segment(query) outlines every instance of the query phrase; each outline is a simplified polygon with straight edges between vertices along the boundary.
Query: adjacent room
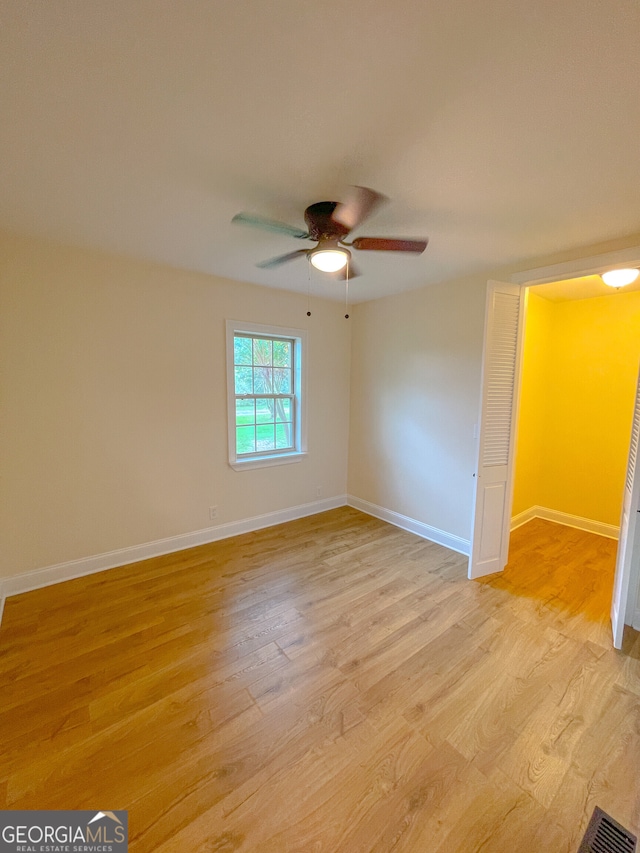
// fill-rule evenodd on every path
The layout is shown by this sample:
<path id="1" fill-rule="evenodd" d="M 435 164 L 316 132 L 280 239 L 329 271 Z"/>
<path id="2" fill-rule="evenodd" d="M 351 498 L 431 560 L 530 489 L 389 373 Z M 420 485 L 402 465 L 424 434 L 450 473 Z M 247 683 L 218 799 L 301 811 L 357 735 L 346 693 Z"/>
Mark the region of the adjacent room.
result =
<path id="1" fill-rule="evenodd" d="M 622 0 L 523 7 L 509 2 L 310 3 L 143 0 L 139 3 L 0 0 L 0 582 L 0 846 L 8 850 L 107 849 L 112 852 L 362 853 L 577 852 L 584 839 L 612 833 L 630 851 L 640 828 L 640 531 L 640 477 L 635 477 L 640 310 L 638 284 L 611 291 L 600 275 L 640 267 L 639 159 L 637 155 L 640 10 Z"/>
<path id="2" fill-rule="evenodd" d="M 640 360 L 640 294 L 637 280 L 624 288 L 608 287 L 598 275 L 532 287 L 527 295 L 523 358 L 520 386 L 510 550 L 505 576 L 546 600 L 561 599 L 566 607 L 577 612 L 586 608 L 606 619 L 593 619 L 606 634 L 612 590 Z M 574 578 L 558 555 L 571 551 L 575 572 Z"/>

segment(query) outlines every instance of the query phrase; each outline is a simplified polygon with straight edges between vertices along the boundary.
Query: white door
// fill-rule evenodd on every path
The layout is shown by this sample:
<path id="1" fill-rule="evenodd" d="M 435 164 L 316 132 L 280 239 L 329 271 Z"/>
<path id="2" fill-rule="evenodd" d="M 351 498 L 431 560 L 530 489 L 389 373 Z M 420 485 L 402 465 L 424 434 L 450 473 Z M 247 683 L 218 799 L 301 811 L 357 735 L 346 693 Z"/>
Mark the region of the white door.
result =
<path id="1" fill-rule="evenodd" d="M 482 375 L 482 392 L 479 425 L 478 458 L 475 475 L 476 480 L 469 571 L 469 578 L 477 578 L 503 569 L 507 561 L 512 497 L 513 463 L 524 305 L 523 289 L 518 285 L 492 281 L 488 283 Z"/>
<path id="2" fill-rule="evenodd" d="M 629 601 L 630 581 L 640 557 L 638 545 L 638 515 L 640 511 L 640 477 L 636 477 L 635 473 L 640 427 L 640 376 L 639 376 L 633 417 L 631 438 L 623 500 L 611 612 L 614 648 L 621 648 L 625 621 L 629 621 L 627 612 Z"/>

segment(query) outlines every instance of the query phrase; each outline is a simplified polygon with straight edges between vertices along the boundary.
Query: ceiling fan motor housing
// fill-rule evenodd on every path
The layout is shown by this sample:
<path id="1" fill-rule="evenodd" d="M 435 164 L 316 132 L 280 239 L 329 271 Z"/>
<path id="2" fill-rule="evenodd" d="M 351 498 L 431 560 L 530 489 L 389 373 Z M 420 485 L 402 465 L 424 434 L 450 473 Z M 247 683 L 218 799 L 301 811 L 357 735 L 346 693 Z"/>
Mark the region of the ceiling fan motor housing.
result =
<path id="1" fill-rule="evenodd" d="M 339 240 L 345 237 L 349 233 L 349 229 L 332 218 L 334 212 L 339 203 L 330 201 L 326 201 L 313 204 L 306 208 L 304 218 L 307 224 L 310 237 L 318 241 L 330 239 L 333 240 Z"/>

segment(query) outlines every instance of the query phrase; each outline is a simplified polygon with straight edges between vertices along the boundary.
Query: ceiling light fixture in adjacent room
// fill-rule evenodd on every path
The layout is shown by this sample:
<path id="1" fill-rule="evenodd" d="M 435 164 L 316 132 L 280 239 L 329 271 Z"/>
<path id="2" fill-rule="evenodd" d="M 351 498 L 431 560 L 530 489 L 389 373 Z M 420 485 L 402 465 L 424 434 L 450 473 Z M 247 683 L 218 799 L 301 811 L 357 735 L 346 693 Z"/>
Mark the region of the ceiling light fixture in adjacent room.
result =
<path id="1" fill-rule="evenodd" d="M 640 272 L 638 269 L 614 269 L 601 274 L 601 277 L 605 284 L 612 287 L 618 288 L 629 284 L 636 280 Z"/>

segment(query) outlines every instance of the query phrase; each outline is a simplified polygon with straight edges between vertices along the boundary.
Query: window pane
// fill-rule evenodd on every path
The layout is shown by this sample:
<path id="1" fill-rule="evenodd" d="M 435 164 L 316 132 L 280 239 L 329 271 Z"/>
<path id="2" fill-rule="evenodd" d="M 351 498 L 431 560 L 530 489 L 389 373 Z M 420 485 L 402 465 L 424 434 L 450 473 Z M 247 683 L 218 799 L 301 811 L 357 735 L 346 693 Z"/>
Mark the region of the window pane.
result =
<path id="1" fill-rule="evenodd" d="M 255 426 L 240 426 L 236 428 L 236 453 L 239 454 L 253 453 L 256 449 L 255 434 Z"/>
<path id="2" fill-rule="evenodd" d="M 291 367 L 291 358 L 292 346 L 289 341 L 273 341 L 273 362 L 274 366 L 283 367 Z"/>
<path id="3" fill-rule="evenodd" d="M 276 426 L 276 449 L 283 449 L 292 447 L 292 424 L 288 423 L 278 423 Z"/>
<path id="4" fill-rule="evenodd" d="M 254 393 L 259 394 L 268 393 L 272 393 L 273 389 L 272 385 L 273 379 L 272 375 L 273 369 L 269 367 L 254 367 Z"/>
<path id="5" fill-rule="evenodd" d="M 253 372 L 251 367 L 235 367 L 235 394 L 248 394 L 253 393 L 253 387 L 252 376 Z"/>
<path id="6" fill-rule="evenodd" d="M 275 419 L 275 401 L 272 399 L 258 399 L 256 402 L 256 423 L 273 423 Z"/>
<path id="7" fill-rule="evenodd" d="M 255 402 L 252 398 L 248 400 L 236 400 L 236 425 L 239 426 L 251 424 L 255 423 Z"/>
<path id="8" fill-rule="evenodd" d="M 256 426 L 256 449 L 259 451 L 263 451 L 275 449 L 274 431 L 275 429 L 273 424 L 264 424 Z"/>
<path id="9" fill-rule="evenodd" d="M 272 341 L 265 339 L 253 339 L 253 361 L 254 365 L 272 365 Z"/>
<path id="10" fill-rule="evenodd" d="M 234 371 L 233 379 L 235 395 L 228 412 L 229 428 L 235 431 L 236 452 L 230 451 L 230 462 L 237 458 L 241 463 L 256 458 L 299 450 L 297 444 L 300 425 L 297 393 L 300 389 L 302 378 L 297 374 L 305 334 L 301 335 L 300 350 L 297 338 L 281 337 L 282 329 L 256 326 L 254 331 L 247 331 L 239 325 L 231 331 L 233 352 L 228 355 L 232 360 L 227 369 Z"/>
<path id="11" fill-rule="evenodd" d="M 291 370 L 283 368 L 275 368 L 273 371 L 273 379 L 274 387 L 273 389 L 275 393 L 291 393 L 292 390 L 291 385 Z"/>
<path id="12" fill-rule="evenodd" d="M 252 342 L 251 338 L 239 337 L 234 337 L 234 361 L 236 365 L 252 365 Z"/>
<path id="13" fill-rule="evenodd" d="M 276 401 L 276 421 L 281 422 L 288 422 L 292 420 L 291 415 L 291 399 L 280 399 Z"/>

